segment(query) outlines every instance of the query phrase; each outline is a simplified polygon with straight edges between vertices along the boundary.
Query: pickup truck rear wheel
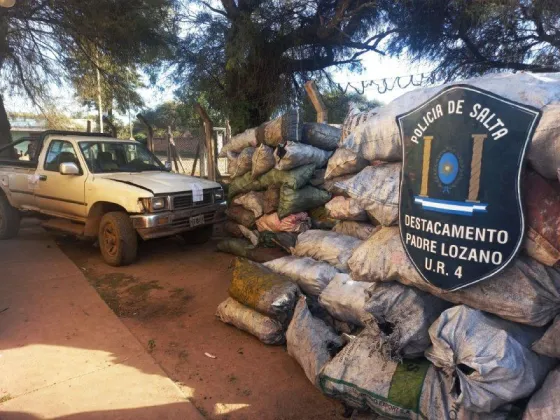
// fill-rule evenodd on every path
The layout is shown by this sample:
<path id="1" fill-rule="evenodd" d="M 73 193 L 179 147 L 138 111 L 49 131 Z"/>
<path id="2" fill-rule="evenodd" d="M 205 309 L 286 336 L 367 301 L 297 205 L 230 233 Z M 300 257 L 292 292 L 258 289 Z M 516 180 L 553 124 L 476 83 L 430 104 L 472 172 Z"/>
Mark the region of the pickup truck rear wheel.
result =
<path id="1" fill-rule="evenodd" d="M 0 240 L 8 239 L 12 238 L 16 236 L 19 230 L 20 224 L 20 215 L 19 211 L 15 208 L 11 206 L 8 200 L 4 195 L 0 195 Z"/>
<path id="2" fill-rule="evenodd" d="M 102 217 L 99 228 L 98 237 L 101 253 L 106 263 L 112 266 L 118 266 L 127 265 L 131 263 L 136 259 L 138 243 L 136 231 L 133 227 L 129 215 L 123 212 L 109 212 Z"/>
<path id="3" fill-rule="evenodd" d="M 213 231 L 213 225 L 207 225 L 209 226 L 204 226 L 191 231 L 187 231 L 181 234 L 182 237 L 185 242 L 190 245 L 196 245 L 205 243 L 209 241 L 212 235 Z"/>

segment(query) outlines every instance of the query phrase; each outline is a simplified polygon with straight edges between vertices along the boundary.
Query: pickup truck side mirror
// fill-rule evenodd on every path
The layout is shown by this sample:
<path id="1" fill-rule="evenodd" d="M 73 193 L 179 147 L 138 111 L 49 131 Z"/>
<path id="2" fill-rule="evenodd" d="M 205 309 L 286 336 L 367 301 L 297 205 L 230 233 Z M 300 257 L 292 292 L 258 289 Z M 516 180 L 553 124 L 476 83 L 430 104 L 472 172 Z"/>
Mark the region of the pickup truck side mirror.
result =
<path id="1" fill-rule="evenodd" d="M 167 171 L 171 171 L 172 169 L 172 163 L 170 161 L 166 161 L 165 163 L 165 167 Z"/>
<path id="2" fill-rule="evenodd" d="M 59 170 L 60 174 L 65 175 L 79 175 L 80 171 L 78 167 L 75 163 L 71 162 L 64 162 L 59 165 Z"/>

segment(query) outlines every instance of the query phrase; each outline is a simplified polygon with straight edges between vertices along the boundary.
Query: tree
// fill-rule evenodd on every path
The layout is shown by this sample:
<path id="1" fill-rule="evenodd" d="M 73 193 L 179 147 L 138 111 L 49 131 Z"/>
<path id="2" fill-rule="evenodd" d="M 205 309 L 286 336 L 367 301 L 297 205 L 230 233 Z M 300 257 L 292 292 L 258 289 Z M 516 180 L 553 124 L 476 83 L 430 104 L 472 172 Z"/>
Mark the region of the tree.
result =
<path id="1" fill-rule="evenodd" d="M 101 111 L 106 110 L 108 118 L 112 119 L 115 107 L 122 114 L 126 113 L 130 107 L 137 108 L 144 106 L 143 98 L 138 94 L 137 89 L 143 86 L 140 75 L 135 64 L 125 65 L 117 62 L 111 57 L 95 52 L 94 47 L 88 46 L 88 55 L 95 58 L 97 66 L 80 57 L 77 57 L 75 66 L 70 71 L 72 84 L 76 91 L 76 96 L 83 104 Z M 101 109 L 98 103 L 101 98 Z M 98 65 L 103 71 L 98 70 Z"/>
<path id="2" fill-rule="evenodd" d="M 560 72 L 560 2 L 556 0 L 489 0 L 481 1 L 459 0 L 406 0 L 394 3 L 394 7 L 388 10 L 388 18 L 394 26 L 407 25 L 407 30 L 395 33 L 389 46 L 391 53 L 407 53 L 414 59 L 437 63 L 436 75 L 448 80 L 504 70 L 540 72 Z"/>
<path id="3" fill-rule="evenodd" d="M 328 122 L 331 124 L 342 124 L 348 113 L 350 103 L 354 103 L 362 110 L 368 110 L 380 106 L 380 102 L 373 100 L 368 100 L 365 96 L 355 92 L 343 92 L 339 89 L 335 87 L 322 93 L 323 100 L 328 110 Z M 310 122 L 316 121 L 316 111 L 307 97 L 300 106 L 302 114 L 303 121 Z"/>
<path id="4" fill-rule="evenodd" d="M 230 118 L 233 132 L 237 132 L 248 127 L 257 125 L 268 119 L 274 111 L 295 104 L 296 92 L 309 77 L 320 78 L 326 70 L 335 66 L 347 66 L 353 70 L 360 66 L 360 56 L 370 51 L 381 53 L 382 44 L 395 30 L 386 26 L 384 18 L 385 3 L 392 4 L 391 0 L 366 1 L 354 0 L 237 0 L 222 0 L 218 2 L 197 1 L 196 7 L 189 8 L 186 15 L 189 25 L 186 36 L 181 40 L 176 67 L 176 81 L 194 94 L 205 93 L 212 108 L 221 110 Z"/>
<path id="5" fill-rule="evenodd" d="M 59 1 L 45 0 L 18 0 L 13 8 L 0 8 L 0 144 L 10 141 L 9 124 L 3 102 L 3 94 L 26 94 L 39 108 L 49 95 L 48 87 L 71 79 L 78 68 L 84 69 L 83 63 L 87 63 L 90 68 L 98 67 L 108 80 L 112 68 L 104 68 L 96 59 L 92 51 L 110 59 L 117 69 L 136 63 L 156 66 L 158 59 L 170 52 L 175 39 L 176 26 L 174 0 L 98 0 L 94 1 L 72 0 Z"/>

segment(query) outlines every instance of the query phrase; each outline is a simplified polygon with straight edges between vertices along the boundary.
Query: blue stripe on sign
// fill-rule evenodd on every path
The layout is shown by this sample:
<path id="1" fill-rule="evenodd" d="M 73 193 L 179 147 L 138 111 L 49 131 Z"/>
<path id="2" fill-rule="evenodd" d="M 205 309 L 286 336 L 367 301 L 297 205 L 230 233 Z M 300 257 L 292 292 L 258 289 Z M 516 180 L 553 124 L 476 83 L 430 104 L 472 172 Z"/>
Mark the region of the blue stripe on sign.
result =
<path id="1" fill-rule="evenodd" d="M 454 201 L 436 199 L 414 196 L 415 202 L 421 204 L 423 209 L 442 213 L 464 215 L 472 216 L 473 212 L 487 212 L 487 203 L 469 203 Z"/>

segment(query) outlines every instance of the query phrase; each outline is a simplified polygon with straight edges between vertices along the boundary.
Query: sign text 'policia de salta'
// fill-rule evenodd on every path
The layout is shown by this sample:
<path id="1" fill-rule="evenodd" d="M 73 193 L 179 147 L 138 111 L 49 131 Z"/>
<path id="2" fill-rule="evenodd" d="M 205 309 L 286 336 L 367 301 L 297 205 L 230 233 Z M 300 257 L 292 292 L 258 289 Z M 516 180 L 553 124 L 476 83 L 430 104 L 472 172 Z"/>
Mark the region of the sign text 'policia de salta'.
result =
<path id="1" fill-rule="evenodd" d="M 442 289 L 455 290 L 491 277 L 502 270 L 514 258 L 522 242 L 524 230 L 524 220 L 520 192 L 520 177 L 526 149 L 540 116 L 539 111 L 470 86 L 458 85 L 444 90 L 416 109 L 397 117 L 403 145 L 403 170 L 401 179 L 399 220 L 402 242 L 410 258 L 425 280 Z"/>

